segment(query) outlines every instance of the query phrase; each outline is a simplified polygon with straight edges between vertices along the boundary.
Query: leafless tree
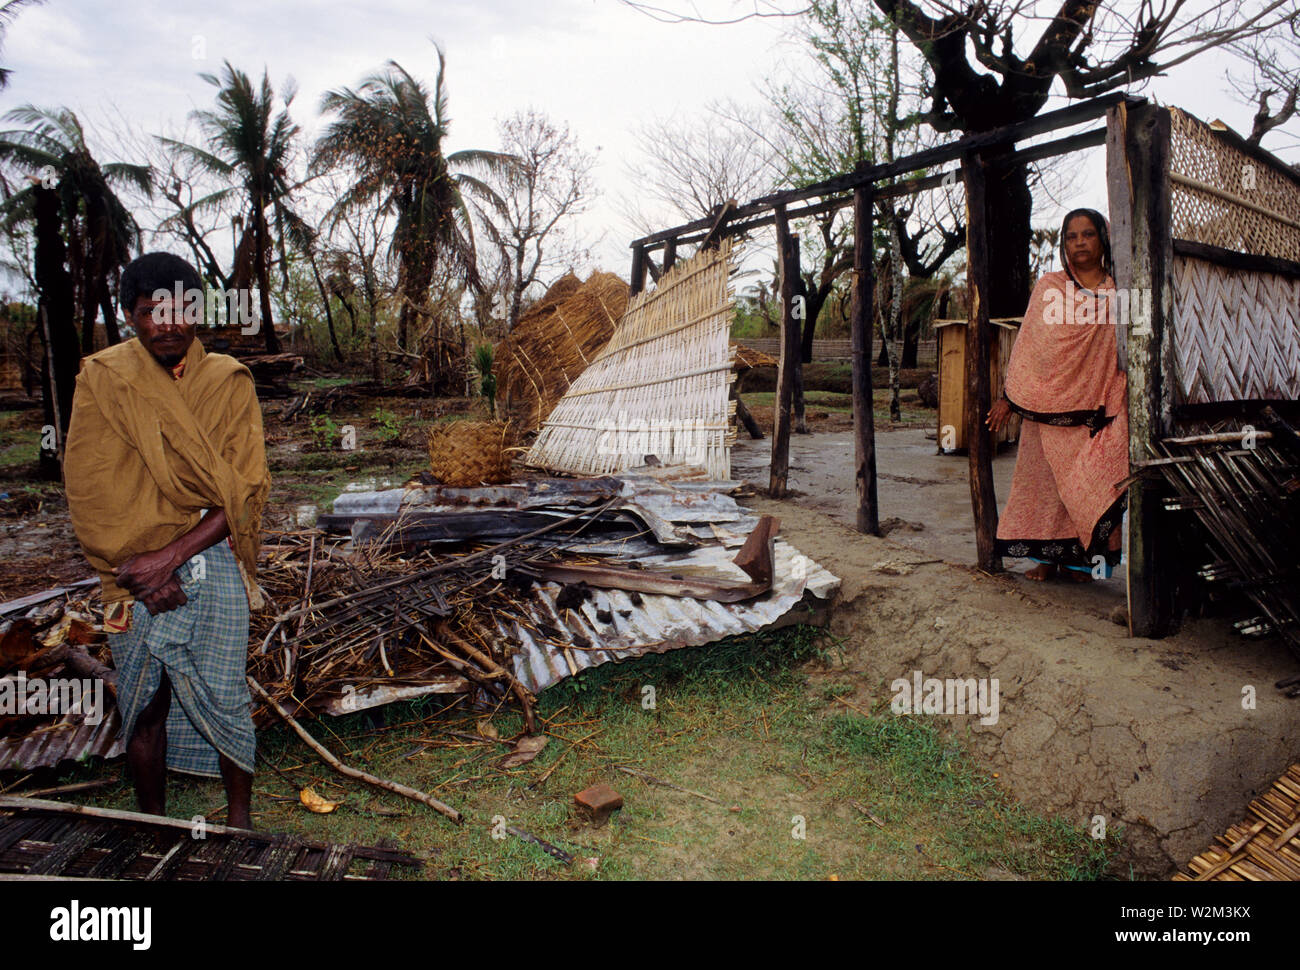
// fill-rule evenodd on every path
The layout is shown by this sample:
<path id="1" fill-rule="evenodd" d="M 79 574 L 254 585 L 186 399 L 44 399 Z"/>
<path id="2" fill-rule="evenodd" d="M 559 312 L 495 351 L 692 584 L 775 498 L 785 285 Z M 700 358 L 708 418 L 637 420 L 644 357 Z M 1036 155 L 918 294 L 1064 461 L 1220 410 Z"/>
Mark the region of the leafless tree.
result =
<path id="1" fill-rule="evenodd" d="M 1093 0 L 870 0 L 877 10 L 898 27 L 933 72 L 923 119 L 940 133 L 979 133 L 1031 119 L 1045 108 L 1053 95 L 1087 99 L 1121 89 L 1131 89 L 1212 49 L 1293 32 L 1300 10 L 1294 0 L 1253 0 L 1192 4 L 1184 0 L 1146 0 L 1124 5 Z M 999 244 L 989 252 L 989 312 L 997 317 L 1021 312 L 1031 285 L 1029 270 L 1032 201 L 1026 165 L 1003 159 L 1013 148 L 985 152 L 991 168 L 986 202 L 998 214 Z M 677 5 L 643 10 L 661 20 L 707 20 L 720 23 L 760 16 L 803 14 L 809 8 L 792 1 L 788 6 L 761 5 L 747 10 L 729 3 L 728 12 L 708 20 L 694 6 L 683 12 Z M 847 5 L 864 4 L 869 0 L 842 0 Z M 640 10 L 648 6 L 623 0 Z"/>
<path id="2" fill-rule="evenodd" d="M 673 220 L 687 222 L 709 217 L 718 205 L 732 199 L 742 202 L 770 190 L 776 183 L 775 159 L 752 127 L 714 114 L 690 118 L 660 118 L 633 131 L 640 158 L 627 165 L 627 173 L 637 187 L 638 198 L 629 202 L 640 231 L 649 232 Z M 658 211 L 646 211 L 645 202 L 653 204 Z"/>
<path id="3" fill-rule="evenodd" d="M 596 156 L 583 150 L 567 125 L 557 124 L 541 112 L 531 109 L 513 114 L 499 123 L 500 151 L 516 159 L 513 165 L 503 167 L 489 179 L 503 204 L 500 208 L 480 204 L 479 209 L 487 235 L 506 262 L 505 298 L 508 329 L 513 330 L 518 321 L 525 293 L 544 276 L 587 259 L 588 251 L 573 229 L 573 218 L 584 212 L 594 189 L 592 173 Z"/>
<path id="4" fill-rule="evenodd" d="M 1243 101 L 1256 107 L 1247 141 L 1258 146 L 1264 136 L 1275 129 L 1296 135 L 1296 125 L 1288 129 L 1282 128 L 1300 117 L 1300 17 L 1296 17 L 1284 30 L 1277 31 L 1271 36 L 1233 43 L 1232 49 L 1247 65 L 1249 72 L 1247 77 L 1236 76 L 1229 70 L 1228 77 L 1230 87 Z"/>

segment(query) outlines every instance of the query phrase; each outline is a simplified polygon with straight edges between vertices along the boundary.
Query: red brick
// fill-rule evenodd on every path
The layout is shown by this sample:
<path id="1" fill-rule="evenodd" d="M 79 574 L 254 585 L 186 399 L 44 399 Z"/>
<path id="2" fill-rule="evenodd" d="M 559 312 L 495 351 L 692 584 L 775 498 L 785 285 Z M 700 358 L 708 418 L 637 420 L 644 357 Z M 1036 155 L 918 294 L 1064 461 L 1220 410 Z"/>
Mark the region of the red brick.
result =
<path id="1" fill-rule="evenodd" d="M 595 825 L 600 826 L 606 822 L 610 814 L 623 806 L 623 797 L 607 785 L 600 783 L 574 795 L 575 803 L 580 810 L 590 816 Z"/>

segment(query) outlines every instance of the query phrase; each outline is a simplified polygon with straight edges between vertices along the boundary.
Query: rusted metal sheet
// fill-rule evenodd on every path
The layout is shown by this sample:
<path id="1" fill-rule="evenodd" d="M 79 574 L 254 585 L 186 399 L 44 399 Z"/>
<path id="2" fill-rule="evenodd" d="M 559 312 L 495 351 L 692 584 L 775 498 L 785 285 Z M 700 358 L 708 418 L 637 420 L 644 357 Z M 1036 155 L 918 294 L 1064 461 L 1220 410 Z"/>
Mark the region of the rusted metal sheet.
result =
<path id="1" fill-rule="evenodd" d="M 65 714 L 58 720 L 22 736 L 0 738 L 0 770 L 29 770 L 42 767 L 52 767 L 66 761 L 81 761 L 92 756 L 115 757 L 125 751 L 120 735 L 120 722 L 118 710 L 114 704 L 98 725 L 85 724 L 83 714 Z"/>

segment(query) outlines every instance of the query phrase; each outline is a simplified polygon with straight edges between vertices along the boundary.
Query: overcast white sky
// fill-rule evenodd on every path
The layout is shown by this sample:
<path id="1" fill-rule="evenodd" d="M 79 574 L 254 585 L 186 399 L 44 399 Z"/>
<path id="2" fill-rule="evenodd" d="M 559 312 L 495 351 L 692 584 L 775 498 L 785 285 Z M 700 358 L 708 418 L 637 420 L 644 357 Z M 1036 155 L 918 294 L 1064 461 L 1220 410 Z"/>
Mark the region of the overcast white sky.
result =
<path id="1" fill-rule="evenodd" d="M 300 85 L 293 116 L 309 136 L 317 130 L 319 96 L 329 88 L 353 84 L 391 58 L 431 83 L 437 66 L 430 37 L 446 49 L 452 130 L 447 149 L 496 148 L 496 120 L 531 105 L 570 125 L 588 150 L 599 149 L 598 181 L 601 194 L 586 219 L 588 232 L 605 236 L 595 253 L 600 267 L 626 274 L 631 230 L 618 207 L 619 194 L 632 191 L 623 166 L 634 150 L 630 130 L 656 117 L 697 115 L 710 100 L 730 97 L 759 104 L 760 89 L 775 60 L 796 58 L 789 20 L 758 20 L 727 26 L 657 23 L 616 0 L 480 0 L 475 4 L 403 0 L 168 0 L 51 0 L 47 6 L 23 10 L 5 40 L 4 63 L 14 71 L 9 88 L 0 97 L 0 111 L 25 103 L 70 107 L 92 126 L 118 111 L 145 132 L 179 125 L 192 108 L 210 106 L 214 90 L 196 75 L 219 70 L 224 59 L 258 77 L 265 65 L 277 90 L 289 75 Z M 1226 93 L 1224 56 L 1211 53 L 1144 91 L 1208 120 L 1218 117 L 1240 131 L 1248 131 L 1252 110 Z M 1100 157 L 1089 163 L 1076 201 L 1105 208 Z M 1275 138 L 1264 144 L 1293 161 L 1300 157 L 1291 139 Z M 704 11 L 732 9 L 727 0 L 700 0 Z M 96 145 L 102 161 L 116 160 L 115 145 Z"/>

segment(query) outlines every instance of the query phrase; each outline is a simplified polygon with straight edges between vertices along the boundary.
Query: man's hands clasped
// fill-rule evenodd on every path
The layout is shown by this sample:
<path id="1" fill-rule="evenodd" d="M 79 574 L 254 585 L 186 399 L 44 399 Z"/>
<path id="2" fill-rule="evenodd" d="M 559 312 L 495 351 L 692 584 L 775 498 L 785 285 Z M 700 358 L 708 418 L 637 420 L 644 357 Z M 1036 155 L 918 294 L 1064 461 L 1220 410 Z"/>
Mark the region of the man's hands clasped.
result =
<path id="1" fill-rule="evenodd" d="M 145 605 L 152 615 L 170 611 L 186 604 L 188 599 L 181 587 L 176 571 L 183 562 L 178 561 L 174 552 L 165 548 L 152 552 L 142 553 L 127 559 L 114 570 L 117 583 Z"/>

